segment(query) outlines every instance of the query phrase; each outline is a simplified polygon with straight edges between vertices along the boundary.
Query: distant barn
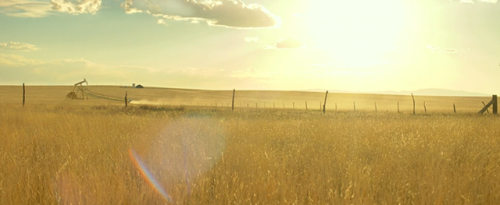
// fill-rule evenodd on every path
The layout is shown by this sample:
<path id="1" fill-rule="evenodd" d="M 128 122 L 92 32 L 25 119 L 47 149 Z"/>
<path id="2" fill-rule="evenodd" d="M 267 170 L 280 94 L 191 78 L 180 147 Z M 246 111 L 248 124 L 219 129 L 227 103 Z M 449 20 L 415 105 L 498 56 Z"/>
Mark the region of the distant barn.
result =
<path id="1" fill-rule="evenodd" d="M 140 84 L 139 84 L 134 87 L 136 88 L 145 88 Z"/>

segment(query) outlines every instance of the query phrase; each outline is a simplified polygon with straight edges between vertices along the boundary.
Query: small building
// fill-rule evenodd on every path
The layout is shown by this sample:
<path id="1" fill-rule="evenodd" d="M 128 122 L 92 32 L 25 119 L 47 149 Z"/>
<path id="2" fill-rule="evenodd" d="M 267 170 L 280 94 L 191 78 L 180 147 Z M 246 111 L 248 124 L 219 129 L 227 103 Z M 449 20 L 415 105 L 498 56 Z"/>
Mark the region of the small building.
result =
<path id="1" fill-rule="evenodd" d="M 140 84 L 139 84 L 134 87 L 136 88 L 145 88 Z"/>
<path id="2" fill-rule="evenodd" d="M 135 83 L 132 83 L 132 88 L 135 88 L 136 87 Z"/>

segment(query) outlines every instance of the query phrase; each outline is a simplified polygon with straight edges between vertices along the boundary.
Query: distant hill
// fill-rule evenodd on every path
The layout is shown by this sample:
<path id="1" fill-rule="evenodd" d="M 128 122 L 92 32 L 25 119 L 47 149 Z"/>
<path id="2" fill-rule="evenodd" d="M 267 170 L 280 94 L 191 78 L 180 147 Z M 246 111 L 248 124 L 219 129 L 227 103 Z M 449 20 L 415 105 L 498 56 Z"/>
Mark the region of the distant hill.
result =
<path id="1" fill-rule="evenodd" d="M 414 91 L 410 91 L 390 92 L 385 92 L 382 94 L 394 94 L 405 95 L 409 95 L 412 93 L 415 95 L 436 96 L 475 96 L 473 97 L 482 96 L 490 96 L 489 94 L 479 93 L 466 91 L 458 90 L 439 89 L 435 88 L 430 88 L 428 89 L 421 89 Z"/>
<path id="2" fill-rule="evenodd" d="M 330 92 L 345 93 L 359 93 L 380 94 L 401 95 L 410 95 L 412 92 L 414 95 L 433 96 L 470 96 L 474 97 L 483 96 L 490 96 L 490 94 L 488 94 L 473 92 L 458 90 L 441 89 L 435 88 L 429 88 L 427 89 L 421 89 L 413 91 L 391 91 L 369 92 L 357 92 L 338 90 L 330 90 Z M 318 89 L 311 89 L 306 91 L 312 91 L 323 92 L 326 90 Z"/>

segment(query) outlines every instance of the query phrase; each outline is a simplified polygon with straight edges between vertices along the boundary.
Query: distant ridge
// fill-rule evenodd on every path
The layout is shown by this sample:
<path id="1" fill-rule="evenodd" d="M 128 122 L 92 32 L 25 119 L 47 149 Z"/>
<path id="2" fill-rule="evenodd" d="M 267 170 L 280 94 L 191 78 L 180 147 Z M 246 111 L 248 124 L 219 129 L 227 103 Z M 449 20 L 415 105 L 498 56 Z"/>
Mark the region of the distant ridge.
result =
<path id="1" fill-rule="evenodd" d="M 458 90 L 441 89 L 437 88 L 429 88 L 427 89 L 421 89 L 413 91 L 390 91 L 368 92 L 356 92 L 350 91 L 334 90 L 330 90 L 330 92 L 345 93 L 357 93 L 378 94 L 400 95 L 410 95 L 412 92 L 414 95 L 433 96 L 469 96 L 473 97 L 484 96 L 490 96 L 490 94 L 488 94 L 473 92 Z M 326 90 L 318 89 L 311 89 L 306 91 L 314 91 L 323 92 Z"/>
<path id="2" fill-rule="evenodd" d="M 488 94 L 473 92 L 458 90 L 439 89 L 437 88 L 430 88 L 426 89 L 421 89 L 413 91 L 409 91 L 391 92 L 387 92 L 388 95 L 389 93 L 403 95 L 408 95 L 412 93 L 415 95 L 436 96 L 486 96 L 490 96 L 490 94 Z"/>

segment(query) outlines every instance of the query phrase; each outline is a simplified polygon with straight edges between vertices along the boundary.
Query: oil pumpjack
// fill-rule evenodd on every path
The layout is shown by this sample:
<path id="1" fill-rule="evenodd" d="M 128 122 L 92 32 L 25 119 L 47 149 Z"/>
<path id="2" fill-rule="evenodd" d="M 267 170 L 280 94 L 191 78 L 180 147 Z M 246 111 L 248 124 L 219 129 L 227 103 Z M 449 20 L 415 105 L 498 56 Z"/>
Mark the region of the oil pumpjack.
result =
<path id="1" fill-rule="evenodd" d="M 72 99 L 84 99 L 85 95 L 84 97 L 83 83 L 86 83 L 84 84 L 88 85 L 88 83 L 84 77 L 84 80 L 76 83 L 74 84 L 73 91 L 67 94 L 66 98 Z M 80 92 L 81 94 L 81 98 L 79 96 Z"/>

